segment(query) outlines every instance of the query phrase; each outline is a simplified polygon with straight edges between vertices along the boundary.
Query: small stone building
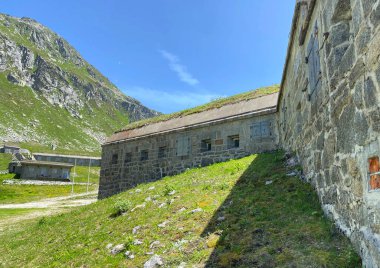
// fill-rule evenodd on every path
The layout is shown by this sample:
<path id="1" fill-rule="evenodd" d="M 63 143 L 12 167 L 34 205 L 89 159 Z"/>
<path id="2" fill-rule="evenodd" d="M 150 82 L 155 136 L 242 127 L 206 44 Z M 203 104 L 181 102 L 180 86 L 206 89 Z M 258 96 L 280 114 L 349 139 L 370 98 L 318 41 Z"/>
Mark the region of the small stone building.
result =
<path id="1" fill-rule="evenodd" d="M 41 161 L 49 161 L 65 163 L 69 163 L 74 165 L 83 166 L 87 166 L 91 165 L 92 166 L 96 166 L 100 167 L 100 162 L 101 158 L 99 157 L 82 156 L 70 155 L 55 154 L 41 153 L 33 153 L 33 156 L 36 160 Z"/>
<path id="2" fill-rule="evenodd" d="M 276 125 L 276 108 L 278 93 L 224 106 L 218 109 L 214 109 L 144 126 L 139 128 L 118 132 L 109 138 L 102 148 L 102 159 L 99 192 L 99 198 L 104 198 L 120 192 L 141 183 L 156 180 L 165 176 L 177 174 L 189 168 L 208 165 L 214 163 L 242 157 L 258 152 L 269 151 L 277 149 L 278 139 L 278 133 Z"/>
<path id="3" fill-rule="evenodd" d="M 51 180 L 70 181 L 70 173 L 73 165 L 64 163 L 27 160 L 23 160 L 25 161 L 11 162 L 9 166 L 9 172 L 17 174 L 21 179 Z"/>
<path id="4" fill-rule="evenodd" d="M 5 145 L 1 148 L 0 149 L 0 153 L 5 153 L 12 154 L 16 153 L 20 151 L 20 147 L 11 145 Z"/>
<path id="5" fill-rule="evenodd" d="M 324 210 L 351 240 L 360 254 L 366 267 L 380 267 L 380 175 L 379 171 L 380 141 L 380 0 L 309 0 L 297 1 L 281 88 L 278 106 L 280 142 L 280 146 L 287 150 L 296 152 L 301 162 L 306 179 L 314 185 Z"/>

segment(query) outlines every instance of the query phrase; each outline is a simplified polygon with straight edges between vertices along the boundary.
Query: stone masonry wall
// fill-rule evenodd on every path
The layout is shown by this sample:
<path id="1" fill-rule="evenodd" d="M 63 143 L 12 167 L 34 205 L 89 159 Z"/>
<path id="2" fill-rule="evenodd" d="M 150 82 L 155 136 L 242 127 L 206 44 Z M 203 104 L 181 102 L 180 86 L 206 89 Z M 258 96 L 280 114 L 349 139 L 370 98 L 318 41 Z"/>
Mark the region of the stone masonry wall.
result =
<path id="1" fill-rule="evenodd" d="M 309 6 L 301 4 L 293 44 L 290 49 L 290 59 L 282 87 L 282 93 L 279 103 L 279 121 L 280 145 L 286 149 L 296 152 L 302 164 L 306 179 L 314 185 L 326 214 L 333 218 L 342 231 L 350 238 L 360 254 L 366 267 L 380 267 L 380 191 L 369 189 L 369 169 L 368 158 L 380 156 L 380 0 L 318 0 L 312 13 L 304 44 L 299 45 L 301 30 L 306 23 Z M 309 49 L 311 38 L 317 38 L 320 69 L 320 76 L 313 77 L 310 68 L 319 70 L 318 62 L 313 59 Z M 316 86 L 311 81 L 319 81 Z"/>
<path id="2" fill-rule="evenodd" d="M 159 179 L 165 176 L 174 175 L 184 171 L 188 168 L 203 166 L 232 159 L 243 157 L 253 153 L 273 150 L 277 149 L 278 139 L 278 133 L 276 123 L 276 116 L 274 113 L 265 115 L 231 120 L 227 120 L 217 123 L 211 123 L 206 126 L 193 128 L 189 128 L 179 132 L 177 131 L 164 134 L 157 134 L 153 136 L 104 145 L 102 152 L 101 172 L 100 179 L 99 198 L 104 198 L 128 189 L 140 183 L 152 181 Z M 252 135 L 252 126 L 258 122 L 270 122 L 270 137 L 258 138 Z M 189 141 L 188 155 L 178 156 L 178 143 L 185 139 Z M 233 141 L 228 137 L 239 135 L 239 147 L 235 148 Z M 211 142 L 211 150 L 207 150 L 207 147 L 203 141 L 207 141 Z"/>

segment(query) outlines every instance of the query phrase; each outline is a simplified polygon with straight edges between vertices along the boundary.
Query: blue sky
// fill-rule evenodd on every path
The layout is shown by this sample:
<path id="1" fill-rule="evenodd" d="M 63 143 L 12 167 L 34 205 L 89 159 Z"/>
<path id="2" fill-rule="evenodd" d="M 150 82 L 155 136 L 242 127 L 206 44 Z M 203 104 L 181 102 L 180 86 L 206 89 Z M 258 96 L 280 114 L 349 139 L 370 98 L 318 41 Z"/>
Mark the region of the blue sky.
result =
<path id="1" fill-rule="evenodd" d="M 127 0 L 68 0 L 64 1 L 38 0 L 0 0 L 1 12 L 18 17 L 29 17 L 35 19 L 59 34 L 71 43 L 83 57 L 98 69 L 125 93 L 141 101 L 144 105 L 165 113 L 172 112 L 202 104 L 219 97 L 228 96 L 264 86 L 280 82 L 284 64 L 293 10 L 295 1 L 273 0 L 140 0 L 133 1 Z"/>

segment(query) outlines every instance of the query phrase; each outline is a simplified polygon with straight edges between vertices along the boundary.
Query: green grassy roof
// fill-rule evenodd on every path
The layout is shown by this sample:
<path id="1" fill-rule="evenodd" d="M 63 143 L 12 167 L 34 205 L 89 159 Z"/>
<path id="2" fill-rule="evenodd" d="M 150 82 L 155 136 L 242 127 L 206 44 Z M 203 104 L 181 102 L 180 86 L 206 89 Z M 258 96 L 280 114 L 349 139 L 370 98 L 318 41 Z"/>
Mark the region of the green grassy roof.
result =
<path id="1" fill-rule="evenodd" d="M 178 118 L 193 114 L 202 112 L 213 109 L 219 108 L 223 106 L 253 99 L 278 92 L 280 86 L 278 84 L 270 86 L 261 88 L 253 90 L 243 93 L 224 98 L 221 98 L 213 101 L 206 104 L 169 114 L 165 114 L 158 116 L 134 122 L 128 125 L 118 132 L 139 128 L 151 124 L 170 120 L 171 119 Z"/>

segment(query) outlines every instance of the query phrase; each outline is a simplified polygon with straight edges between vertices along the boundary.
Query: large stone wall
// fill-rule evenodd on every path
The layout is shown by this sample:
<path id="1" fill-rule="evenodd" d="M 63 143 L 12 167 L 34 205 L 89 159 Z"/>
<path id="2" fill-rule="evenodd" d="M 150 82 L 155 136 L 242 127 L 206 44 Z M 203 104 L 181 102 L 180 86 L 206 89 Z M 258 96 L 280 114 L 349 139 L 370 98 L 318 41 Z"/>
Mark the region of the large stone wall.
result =
<path id="1" fill-rule="evenodd" d="M 165 176 L 177 174 L 189 168 L 208 165 L 214 163 L 242 157 L 258 152 L 269 151 L 277 149 L 278 139 L 278 134 L 276 122 L 276 116 L 273 112 L 269 114 L 265 114 L 258 116 L 248 116 L 224 120 L 196 127 L 189 127 L 183 130 L 160 134 L 103 145 L 99 193 L 99 198 L 104 198 L 130 188 L 140 183 L 156 180 Z M 269 122 L 270 137 L 255 137 L 252 127 L 261 122 Z M 178 144 L 184 141 L 190 145 L 178 151 Z M 239 146 L 235 148 L 236 144 L 229 137 L 235 137 L 239 134 Z M 206 145 L 210 142 L 211 148 Z"/>
<path id="2" fill-rule="evenodd" d="M 298 4 L 294 21 L 295 27 L 288 53 L 289 60 L 285 69 L 279 106 L 279 121 L 280 145 L 286 149 L 296 152 L 302 164 L 305 178 L 314 185 L 326 214 L 332 217 L 343 232 L 350 237 L 362 257 L 366 267 L 379 267 L 380 261 L 380 190 L 370 190 L 368 173 L 369 169 L 368 158 L 380 155 L 380 67 L 379 63 L 380 51 L 380 0 L 321 0 L 319 1 L 302 1 L 310 4 Z M 311 38 L 316 38 L 318 45 L 317 55 L 319 59 L 319 66 L 309 49 Z M 320 70 L 322 72 L 314 78 L 310 68 Z"/>

